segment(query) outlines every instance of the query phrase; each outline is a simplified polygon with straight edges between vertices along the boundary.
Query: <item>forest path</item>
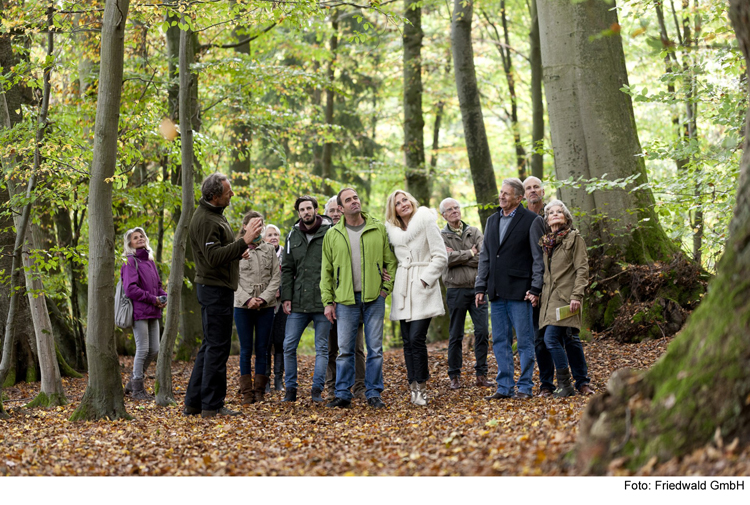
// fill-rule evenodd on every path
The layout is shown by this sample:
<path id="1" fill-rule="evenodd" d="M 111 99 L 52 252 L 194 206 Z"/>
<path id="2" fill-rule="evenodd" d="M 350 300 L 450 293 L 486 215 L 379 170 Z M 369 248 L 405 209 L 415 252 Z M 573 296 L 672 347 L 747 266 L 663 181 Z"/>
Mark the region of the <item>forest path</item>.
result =
<path id="1" fill-rule="evenodd" d="M 382 396 L 387 409 L 371 410 L 363 400 L 354 400 L 351 410 L 328 409 L 312 403 L 309 393 L 314 356 L 300 356 L 299 400 L 294 404 L 281 403 L 281 393 L 272 392 L 264 402 L 243 408 L 242 417 L 208 419 L 181 416 L 182 405 L 163 409 L 150 402 L 125 401 L 133 421 L 68 422 L 85 389 L 86 379 L 63 379 L 71 405 L 50 410 L 19 408 L 32 398 L 38 385 L 21 384 L 6 390 L 11 418 L 0 422 L 0 475 L 569 475 L 573 470 L 562 458 L 573 447 L 585 398 L 485 401 L 483 397 L 495 391 L 473 386 L 473 352 L 464 353 L 463 389 L 451 392 L 447 376 L 447 342 L 430 345 L 429 405 L 424 409 L 410 405 L 401 350 L 386 351 L 384 358 L 385 391 Z M 665 351 L 669 338 L 625 346 L 608 340 L 583 344 L 594 389 L 602 392 L 611 373 L 621 367 L 647 368 Z M 703 474 L 748 470 L 747 450 L 739 459 L 718 448 L 715 455 L 705 450 L 694 463 Z M 228 407 L 238 408 L 238 356 L 230 357 L 228 369 L 229 382 Z M 173 376 L 179 400 L 189 377 L 193 363 L 174 363 Z M 133 358 L 121 358 L 125 381 Z M 489 366 L 491 375 L 497 371 L 490 347 Z M 673 461 L 673 472 L 688 472 Z"/>

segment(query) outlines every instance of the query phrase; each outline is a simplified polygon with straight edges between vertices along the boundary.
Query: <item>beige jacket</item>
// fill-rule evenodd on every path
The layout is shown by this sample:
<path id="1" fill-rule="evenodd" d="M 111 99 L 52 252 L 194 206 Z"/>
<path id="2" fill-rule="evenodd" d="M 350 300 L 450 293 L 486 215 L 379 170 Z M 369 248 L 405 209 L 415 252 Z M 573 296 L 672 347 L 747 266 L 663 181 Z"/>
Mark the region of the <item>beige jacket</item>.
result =
<path id="1" fill-rule="evenodd" d="M 544 285 L 541 297 L 539 324 L 540 329 L 548 325 L 581 328 L 581 311 L 571 317 L 558 321 L 556 319 L 556 309 L 565 306 L 569 306 L 571 300 L 583 301 L 589 277 L 587 252 L 585 242 L 577 230 L 572 230 L 554 250 L 552 256 L 551 261 L 546 252 L 544 254 Z"/>
<path id="2" fill-rule="evenodd" d="M 265 242 L 261 242 L 257 248 L 249 250 L 250 259 L 241 259 L 239 263 L 239 284 L 235 294 L 234 308 L 244 307 L 248 300 L 254 297 L 261 297 L 266 303 L 260 308 L 273 307 L 277 304 L 276 294 L 280 287 L 281 275 L 278 258 L 273 246 Z"/>
<path id="3" fill-rule="evenodd" d="M 444 314 L 443 302 L 439 281 L 448 261 L 446 250 L 437 225 L 436 211 L 420 206 L 405 230 L 386 222 L 386 229 L 398 263 L 391 302 L 390 320 L 394 321 L 399 320 L 414 321 L 433 317 Z M 421 282 L 427 283 L 426 288 Z"/>
<path id="4" fill-rule="evenodd" d="M 479 263 L 479 252 L 481 252 L 484 236 L 478 228 L 469 226 L 462 222 L 464 229 L 460 236 L 450 230 L 448 224 L 440 231 L 446 247 L 452 248 L 453 252 L 448 253 L 448 267 L 444 273 L 442 278 L 447 289 L 456 288 L 474 289 Z M 474 255 L 471 249 L 475 245 L 478 252 Z"/>

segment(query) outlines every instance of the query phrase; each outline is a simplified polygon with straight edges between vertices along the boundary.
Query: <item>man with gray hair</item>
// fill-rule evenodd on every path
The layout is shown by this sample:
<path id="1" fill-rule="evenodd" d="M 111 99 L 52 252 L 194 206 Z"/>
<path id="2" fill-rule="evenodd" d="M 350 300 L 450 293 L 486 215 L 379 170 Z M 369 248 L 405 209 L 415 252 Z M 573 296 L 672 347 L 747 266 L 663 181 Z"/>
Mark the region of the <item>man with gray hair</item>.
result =
<path id="1" fill-rule="evenodd" d="M 488 315 L 487 304 L 475 305 L 474 286 L 478 270 L 479 257 L 484 237 L 480 230 L 467 224 L 461 220 L 461 206 L 454 198 L 446 198 L 440 204 L 440 211 L 447 223 L 441 233 L 448 255 L 448 266 L 442 277 L 447 290 L 446 299 L 450 315 L 448 358 L 448 373 L 450 380 L 450 388 L 454 390 L 461 388 L 460 379 L 462 364 L 462 345 L 466 315 L 468 310 L 474 326 L 475 343 L 474 345 L 475 359 L 476 385 L 480 387 L 490 387 L 487 378 L 488 326 Z"/>
<path id="2" fill-rule="evenodd" d="M 260 237 L 263 221 L 259 218 L 250 219 L 243 236 L 235 240 L 233 231 L 223 214 L 224 210 L 229 204 L 233 193 L 228 178 L 221 173 L 213 173 L 205 179 L 201 188 L 202 196 L 190 222 L 189 234 L 194 255 L 196 272 L 194 281 L 201 309 L 204 338 L 196 359 L 185 396 L 184 414 L 206 417 L 236 415 L 240 413 L 224 407 L 227 386 L 226 365 L 230 351 L 233 320 L 234 293 L 238 286 L 239 276 L 239 260 L 247 249 Z"/>
<path id="3" fill-rule="evenodd" d="M 490 315 L 492 323 L 493 349 L 498 364 L 497 393 L 485 399 L 494 400 L 510 398 L 528 399 L 532 397 L 534 358 L 534 337 L 532 307 L 537 304 L 543 285 L 543 253 L 538 243 L 544 231 L 542 218 L 520 205 L 524 197 L 524 186 L 518 178 L 511 178 L 503 181 L 499 197 L 500 209 L 488 219 L 485 228 L 486 235 L 480 257 L 475 287 L 475 306 L 486 303 L 485 297 L 491 301 Z M 512 347 L 513 329 L 515 329 L 521 366 L 521 373 L 516 387 Z"/>

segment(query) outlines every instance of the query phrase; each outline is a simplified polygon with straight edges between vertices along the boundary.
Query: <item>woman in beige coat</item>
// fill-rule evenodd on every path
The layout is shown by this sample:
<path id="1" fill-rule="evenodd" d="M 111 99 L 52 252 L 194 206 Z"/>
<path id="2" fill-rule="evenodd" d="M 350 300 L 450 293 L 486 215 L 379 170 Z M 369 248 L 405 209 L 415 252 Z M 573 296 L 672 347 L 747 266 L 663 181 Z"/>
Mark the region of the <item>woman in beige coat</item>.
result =
<path id="1" fill-rule="evenodd" d="M 242 406 L 262 400 L 268 380 L 267 363 L 267 350 L 273 326 L 274 308 L 277 302 L 276 294 L 280 287 L 281 273 L 278 259 L 273 245 L 261 240 L 259 236 L 243 255 L 239 265 L 240 272 L 238 288 L 235 292 L 234 317 L 240 344 L 240 388 L 242 396 Z M 263 216 L 257 212 L 251 211 L 245 215 L 240 235 L 244 234 L 246 226 L 250 219 Z M 253 347 L 255 351 L 255 377 L 253 382 L 252 369 L 252 361 Z"/>
<path id="2" fill-rule="evenodd" d="M 439 284 L 439 280 L 447 264 L 447 252 L 437 224 L 437 215 L 434 210 L 419 206 L 415 198 L 406 191 L 396 189 L 388 198 L 386 209 L 386 228 L 398 262 L 392 298 L 390 320 L 400 322 L 408 381 L 410 386 L 412 403 L 423 406 L 427 403 L 425 388 L 429 374 L 426 338 L 431 318 L 445 313 Z"/>
<path id="3" fill-rule="evenodd" d="M 586 362 L 578 334 L 581 324 L 581 306 L 588 280 L 588 262 L 585 242 L 578 231 L 572 228 L 572 215 L 562 201 L 554 200 L 545 206 L 544 216 L 547 232 L 539 241 L 544 253 L 544 285 L 541 298 L 539 328 L 544 332 L 545 344 L 551 354 L 556 369 L 558 388 L 554 393 L 554 397 L 565 397 L 574 395 L 576 390 L 571 383 L 570 362 L 581 390 L 585 387 L 589 392 Z M 565 309 L 570 310 L 566 318 Z"/>

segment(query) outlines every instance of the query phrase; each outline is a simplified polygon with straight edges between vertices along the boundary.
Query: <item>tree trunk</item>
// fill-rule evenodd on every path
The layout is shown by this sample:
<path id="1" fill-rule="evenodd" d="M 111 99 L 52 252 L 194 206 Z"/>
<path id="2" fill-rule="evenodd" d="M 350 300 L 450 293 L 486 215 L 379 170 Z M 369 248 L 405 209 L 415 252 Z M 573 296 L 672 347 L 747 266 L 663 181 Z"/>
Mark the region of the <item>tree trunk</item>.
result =
<path id="1" fill-rule="evenodd" d="M 161 406 L 167 406 L 176 403 L 173 392 L 171 373 L 172 353 L 177 334 L 185 257 L 185 247 L 188 231 L 188 226 L 193 213 L 194 205 L 193 170 L 193 143 L 192 116 L 194 109 L 191 105 L 192 91 L 191 87 L 196 84 L 190 69 L 190 60 L 193 53 L 192 44 L 193 40 L 192 33 L 188 30 L 182 30 L 180 35 L 179 68 L 180 83 L 179 104 L 181 149 L 182 195 L 182 211 L 175 231 L 172 262 L 168 287 L 168 299 L 170 303 L 162 336 L 157 364 L 157 375 L 155 383 L 156 403 Z"/>
<path id="2" fill-rule="evenodd" d="M 72 415 L 70 420 L 82 420 L 130 418 L 124 404 L 119 362 L 115 346 L 114 323 L 114 226 L 112 212 L 112 184 L 106 181 L 114 176 L 117 159 L 117 149 L 119 114 L 122 88 L 124 46 L 124 37 L 130 0 L 107 0 L 103 19 L 98 98 L 94 135 L 93 157 L 89 190 L 89 307 L 86 340 L 88 367 L 88 384 L 80 405 Z"/>
<path id="3" fill-rule="evenodd" d="M 246 174 L 244 177 L 232 177 L 233 182 L 238 185 L 245 186 L 249 184 L 250 157 L 250 145 L 252 137 L 250 126 L 247 122 L 243 121 L 232 122 L 231 131 L 232 129 L 232 153 L 230 159 L 229 170 L 230 174 Z M 246 56 L 250 54 L 250 42 L 248 41 L 235 47 L 234 50 L 238 55 Z M 237 27 L 234 32 L 234 38 L 239 42 L 245 38 L 245 33 L 239 33 Z M 236 109 L 236 117 L 241 117 L 242 110 Z"/>
<path id="4" fill-rule="evenodd" d="M 542 151 L 544 138 L 544 109 L 542 83 L 543 77 L 538 15 L 537 10 L 537 0 L 530 0 L 531 27 L 529 36 L 530 48 L 531 86 L 532 118 L 532 139 L 533 153 L 531 157 L 531 175 L 544 181 L 543 155 Z"/>
<path id="5" fill-rule="evenodd" d="M 327 64 L 328 87 L 326 91 L 325 118 L 325 123 L 327 127 L 331 127 L 334 123 L 334 111 L 335 93 L 333 88 L 333 84 L 335 80 L 335 66 L 337 54 L 338 42 L 338 12 L 335 8 L 331 14 L 331 20 L 332 34 L 330 40 L 330 45 L 331 57 Z M 321 191 L 325 194 L 330 194 L 334 192 L 327 180 L 335 178 L 332 164 L 333 142 L 327 141 L 323 146 L 321 162 L 321 176 L 323 180 L 321 187 Z"/>
<path id="6" fill-rule="evenodd" d="M 740 177 L 735 209 L 726 249 L 704 300 L 690 318 L 686 327 L 670 345 L 664 357 L 645 373 L 622 370 L 615 373 L 609 381 L 607 392 L 591 400 L 581 421 L 576 453 L 579 470 L 588 473 L 605 473 L 612 459 L 619 458 L 633 471 L 653 458 L 658 462 L 684 455 L 716 438 L 727 440 L 738 437 L 746 443 L 750 420 L 750 407 L 747 400 L 750 394 L 750 327 L 748 323 L 750 312 L 750 177 L 750 138 L 746 137 L 740 169 Z M 730 16 L 748 69 L 750 65 L 750 0 L 730 0 Z M 750 126 L 750 113 L 744 124 Z"/>
<path id="7" fill-rule="evenodd" d="M 423 33 L 421 22 L 421 4 L 416 3 L 412 0 L 404 0 L 406 21 L 404 26 L 403 43 L 403 78 L 404 94 L 403 98 L 404 120 L 404 143 L 403 148 L 405 157 L 407 190 L 414 196 L 421 205 L 430 205 L 430 193 L 429 180 L 425 165 L 424 140 L 424 122 L 422 104 L 422 93 L 423 95 L 421 52 Z"/>
<path id="8" fill-rule="evenodd" d="M 455 79 L 461 112 L 466 146 L 476 197 L 480 219 L 483 226 L 494 211 L 497 205 L 498 190 L 486 134 L 477 84 L 471 35 L 473 12 L 473 0 L 454 0 L 454 9 L 451 28 Z"/>

